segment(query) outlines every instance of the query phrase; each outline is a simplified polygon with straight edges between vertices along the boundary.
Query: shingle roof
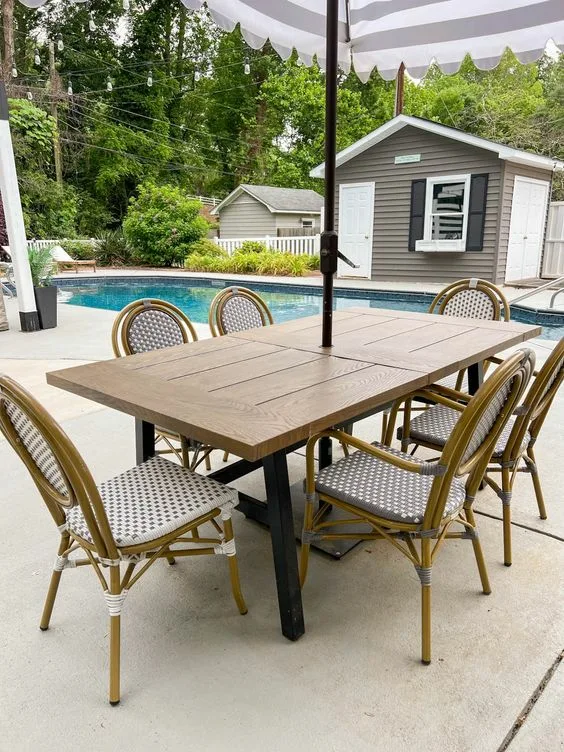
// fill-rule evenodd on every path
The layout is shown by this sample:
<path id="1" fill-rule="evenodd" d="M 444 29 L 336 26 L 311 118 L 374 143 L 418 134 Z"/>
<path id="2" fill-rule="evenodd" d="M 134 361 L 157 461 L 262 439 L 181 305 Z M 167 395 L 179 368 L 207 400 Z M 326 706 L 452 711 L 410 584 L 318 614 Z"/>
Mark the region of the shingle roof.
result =
<path id="1" fill-rule="evenodd" d="M 257 185 L 241 184 L 214 209 L 212 213 L 217 214 L 220 209 L 227 205 L 243 191 L 252 196 L 265 205 L 273 212 L 289 212 L 320 213 L 324 200 L 322 196 L 314 190 L 285 188 Z"/>

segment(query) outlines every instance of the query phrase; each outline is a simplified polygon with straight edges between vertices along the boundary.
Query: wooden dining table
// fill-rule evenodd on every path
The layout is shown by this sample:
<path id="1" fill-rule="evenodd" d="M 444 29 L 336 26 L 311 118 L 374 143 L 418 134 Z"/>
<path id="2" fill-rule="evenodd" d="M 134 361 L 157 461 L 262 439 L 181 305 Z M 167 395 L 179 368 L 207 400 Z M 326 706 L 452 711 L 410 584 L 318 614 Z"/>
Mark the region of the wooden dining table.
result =
<path id="1" fill-rule="evenodd" d="M 384 408 L 389 402 L 467 367 L 470 392 L 475 392 L 481 382 L 483 360 L 541 333 L 541 327 L 519 323 L 457 318 L 430 314 L 354 306 L 334 313 L 332 348 L 320 348 L 321 317 L 317 315 L 280 324 L 112 360 L 93 363 L 47 373 L 48 383 L 135 417 L 137 462 L 142 462 L 154 454 L 155 425 L 234 454 L 240 459 L 211 474 L 225 484 L 263 467 L 265 480 L 266 504 L 241 492 L 239 508 L 247 515 L 268 525 L 271 536 L 282 632 L 289 640 L 297 640 L 305 630 L 298 570 L 287 456 L 319 430 L 351 424 Z M 324 467 L 331 462 L 331 442 L 325 440 L 320 447 L 319 464 Z"/>

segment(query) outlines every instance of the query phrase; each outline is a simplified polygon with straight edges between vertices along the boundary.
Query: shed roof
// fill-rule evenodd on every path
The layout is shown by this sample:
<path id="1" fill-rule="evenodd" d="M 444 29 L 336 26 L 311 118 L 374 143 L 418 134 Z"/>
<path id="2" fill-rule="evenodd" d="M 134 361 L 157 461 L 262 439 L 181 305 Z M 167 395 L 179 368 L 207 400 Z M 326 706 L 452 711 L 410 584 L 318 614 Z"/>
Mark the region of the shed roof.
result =
<path id="1" fill-rule="evenodd" d="M 224 199 L 211 213 L 215 215 L 243 193 L 247 193 L 268 208 L 271 213 L 320 213 L 323 205 L 323 197 L 314 190 L 285 188 L 257 185 L 241 184 Z"/>
<path id="2" fill-rule="evenodd" d="M 554 158 L 512 148 L 512 147 L 473 135 L 461 130 L 443 125 L 439 123 L 425 119 L 401 114 L 392 119 L 337 154 L 336 162 L 337 168 L 407 126 L 411 126 L 415 128 L 429 132 L 485 150 L 496 153 L 500 159 L 519 164 L 550 170 L 564 170 L 564 163 Z M 310 170 L 310 177 L 324 178 L 325 163 L 323 163 Z"/>

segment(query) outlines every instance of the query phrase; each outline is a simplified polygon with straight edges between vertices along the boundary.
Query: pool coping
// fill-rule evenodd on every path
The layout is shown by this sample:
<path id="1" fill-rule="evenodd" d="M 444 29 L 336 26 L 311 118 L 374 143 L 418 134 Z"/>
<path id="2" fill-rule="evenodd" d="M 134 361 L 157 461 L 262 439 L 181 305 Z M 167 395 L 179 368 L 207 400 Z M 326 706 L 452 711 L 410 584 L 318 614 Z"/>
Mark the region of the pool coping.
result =
<path id="1" fill-rule="evenodd" d="M 209 287 L 220 287 L 241 285 L 241 283 L 253 284 L 259 287 L 275 288 L 292 287 L 299 293 L 322 295 L 322 277 L 294 278 L 283 277 L 277 278 L 248 275 L 201 274 L 182 272 L 178 273 L 150 270 L 146 274 L 137 269 L 135 274 L 113 271 L 109 274 L 99 273 L 83 275 L 55 275 L 52 280 L 58 287 L 93 286 L 101 281 L 122 280 L 130 279 L 138 282 L 165 281 L 185 281 L 208 283 L 196 286 Z M 373 287 L 374 282 L 370 280 L 335 280 L 334 291 L 346 291 L 349 298 L 382 298 L 386 300 L 409 300 L 413 302 L 430 303 L 436 295 L 436 291 L 412 289 L 385 289 Z M 544 308 L 537 308 L 517 303 L 511 306 L 521 314 L 524 323 L 558 327 L 564 325 L 564 313 Z M 372 282 L 372 285 L 358 285 L 358 282 Z"/>

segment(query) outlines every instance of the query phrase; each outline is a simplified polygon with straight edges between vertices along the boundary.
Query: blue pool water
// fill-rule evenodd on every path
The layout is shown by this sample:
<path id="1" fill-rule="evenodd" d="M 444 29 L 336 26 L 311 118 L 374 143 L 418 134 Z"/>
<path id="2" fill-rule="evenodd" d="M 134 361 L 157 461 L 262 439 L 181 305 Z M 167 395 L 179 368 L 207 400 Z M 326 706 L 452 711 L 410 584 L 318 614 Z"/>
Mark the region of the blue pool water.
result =
<path id="1" fill-rule="evenodd" d="M 63 301 L 69 304 L 118 311 L 134 300 L 141 298 L 159 298 L 167 300 L 182 309 L 193 322 L 207 323 L 209 306 L 216 293 L 225 286 L 242 284 L 235 280 L 213 280 L 207 279 L 146 277 L 93 279 L 68 279 L 56 280 L 62 292 Z M 266 300 L 276 322 L 280 323 L 289 320 L 321 313 L 321 289 L 298 284 L 294 285 L 244 282 L 245 286 L 257 292 Z M 425 312 L 433 298 L 432 294 L 418 293 L 335 289 L 335 306 L 337 310 L 361 306 Z M 543 338 L 558 339 L 564 335 L 564 317 L 526 309 L 512 309 L 513 318 L 528 323 L 543 324 Z"/>

